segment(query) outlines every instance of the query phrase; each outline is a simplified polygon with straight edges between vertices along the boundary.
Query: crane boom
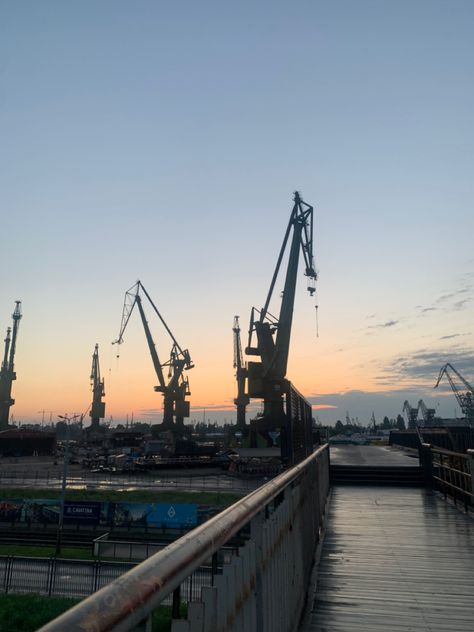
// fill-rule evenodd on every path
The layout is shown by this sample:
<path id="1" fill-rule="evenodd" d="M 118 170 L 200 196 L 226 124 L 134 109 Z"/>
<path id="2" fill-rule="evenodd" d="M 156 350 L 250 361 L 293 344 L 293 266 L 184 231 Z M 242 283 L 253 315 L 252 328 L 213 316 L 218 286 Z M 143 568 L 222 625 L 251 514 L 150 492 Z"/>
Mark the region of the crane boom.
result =
<path id="1" fill-rule="evenodd" d="M 152 360 L 153 364 L 160 386 L 155 389 L 161 388 L 163 392 L 166 387 L 166 384 L 158 354 L 151 333 L 143 308 L 140 296 L 137 293 L 136 297 L 136 301 L 139 311 L 145 333 L 146 338 Z"/>
<path id="2" fill-rule="evenodd" d="M 446 375 L 451 388 L 464 415 L 468 424 L 474 427 L 474 389 L 471 385 L 450 363 L 446 363 L 441 369 L 436 383 L 434 388 L 438 387 L 444 375 Z"/>

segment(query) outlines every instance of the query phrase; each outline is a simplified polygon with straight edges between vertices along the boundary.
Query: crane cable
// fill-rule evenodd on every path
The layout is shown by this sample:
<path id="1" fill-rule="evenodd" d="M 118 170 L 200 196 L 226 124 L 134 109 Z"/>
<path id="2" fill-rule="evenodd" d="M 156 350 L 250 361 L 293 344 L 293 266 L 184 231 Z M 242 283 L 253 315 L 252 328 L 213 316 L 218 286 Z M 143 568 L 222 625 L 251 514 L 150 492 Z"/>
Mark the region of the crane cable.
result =
<path id="1" fill-rule="evenodd" d="M 318 309 L 318 303 L 316 302 L 315 306 L 316 318 L 316 338 L 319 338 L 319 328 Z M 316 298 L 315 301 L 317 301 L 318 300 Z"/>

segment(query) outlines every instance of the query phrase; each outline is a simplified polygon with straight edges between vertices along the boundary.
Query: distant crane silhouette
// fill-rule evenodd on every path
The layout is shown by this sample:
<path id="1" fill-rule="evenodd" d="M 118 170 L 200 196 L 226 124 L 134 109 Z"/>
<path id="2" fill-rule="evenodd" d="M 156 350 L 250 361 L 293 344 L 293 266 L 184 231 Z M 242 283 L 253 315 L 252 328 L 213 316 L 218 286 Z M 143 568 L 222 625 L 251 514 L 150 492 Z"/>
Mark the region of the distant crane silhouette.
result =
<path id="1" fill-rule="evenodd" d="M 245 391 L 245 386 L 247 371 L 244 365 L 240 335 L 239 316 L 235 316 L 233 326 L 234 356 L 234 362 L 233 366 L 236 371 L 237 391 L 237 396 L 234 400 L 237 411 L 237 428 L 242 431 L 245 427 L 246 423 L 246 408 L 249 403 L 250 399 Z"/>
<path id="2" fill-rule="evenodd" d="M 435 387 L 436 389 L 439 385 L 443 376 L 446 376 L 467 423 L 472 427 L 474 427 L 474 390 L 470 383 L 449 363 L 447 363 L 441 368 Z"/>
<path id="3" fill-rule="evenodd" d="M 16 301 L 14 311 L 12 316 L 13 322 L 13 328 L 8 328 L 5 340 L 5 344 L 3 361 L 0 370 L 0 429 L 7 429 L 11 407 L 16 402 L 12 397 L 12 383 L 17 377 L 14 368 L 14 361 L 19 324 L 22 317 L 21 310 L 21 301 Z"/>

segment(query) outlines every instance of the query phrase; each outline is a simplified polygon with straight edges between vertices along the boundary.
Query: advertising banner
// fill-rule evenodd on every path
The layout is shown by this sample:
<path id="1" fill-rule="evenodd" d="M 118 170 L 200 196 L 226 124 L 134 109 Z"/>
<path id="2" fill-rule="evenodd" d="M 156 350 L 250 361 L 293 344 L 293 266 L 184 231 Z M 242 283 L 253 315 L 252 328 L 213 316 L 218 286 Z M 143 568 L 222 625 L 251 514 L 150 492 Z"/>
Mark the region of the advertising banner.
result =
<path id="1" fill-rule="evenodd" d="M 101 511 L 101 502 L 87 502 L 83 501 L 77 502 L 70 502 L 66 501 L 64 507 L 64 523 L 75 523 L 95 525 L 99 523 Z"/>
<path id="2" fill-rule="evenodd" d="M 197 525 L 197 504 L 192 504 L 178 503 L 174 504 L 170 503 L 153 503 L 152 510 L 148 516 L 148 525 L 155 527 L 178 528 L 189 528 Z"/>

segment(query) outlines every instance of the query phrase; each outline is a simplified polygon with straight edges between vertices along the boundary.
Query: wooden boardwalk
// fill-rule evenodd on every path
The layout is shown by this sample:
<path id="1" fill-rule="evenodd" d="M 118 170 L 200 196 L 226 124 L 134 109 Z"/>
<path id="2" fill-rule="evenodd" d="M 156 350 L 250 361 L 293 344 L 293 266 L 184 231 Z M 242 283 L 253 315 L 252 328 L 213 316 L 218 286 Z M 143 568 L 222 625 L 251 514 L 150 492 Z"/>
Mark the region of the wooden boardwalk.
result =
<path id="1" fill-rule="evenodd" d="M 319 567 L 315 599 L 309 620 L 303 628 L 304 632 L 395 632 L 410 631 L 457 632 L 474 630 L 474 520 L 425 489 L 370 487 L 335 487 L 332 491 L 328 520 Z"/>

